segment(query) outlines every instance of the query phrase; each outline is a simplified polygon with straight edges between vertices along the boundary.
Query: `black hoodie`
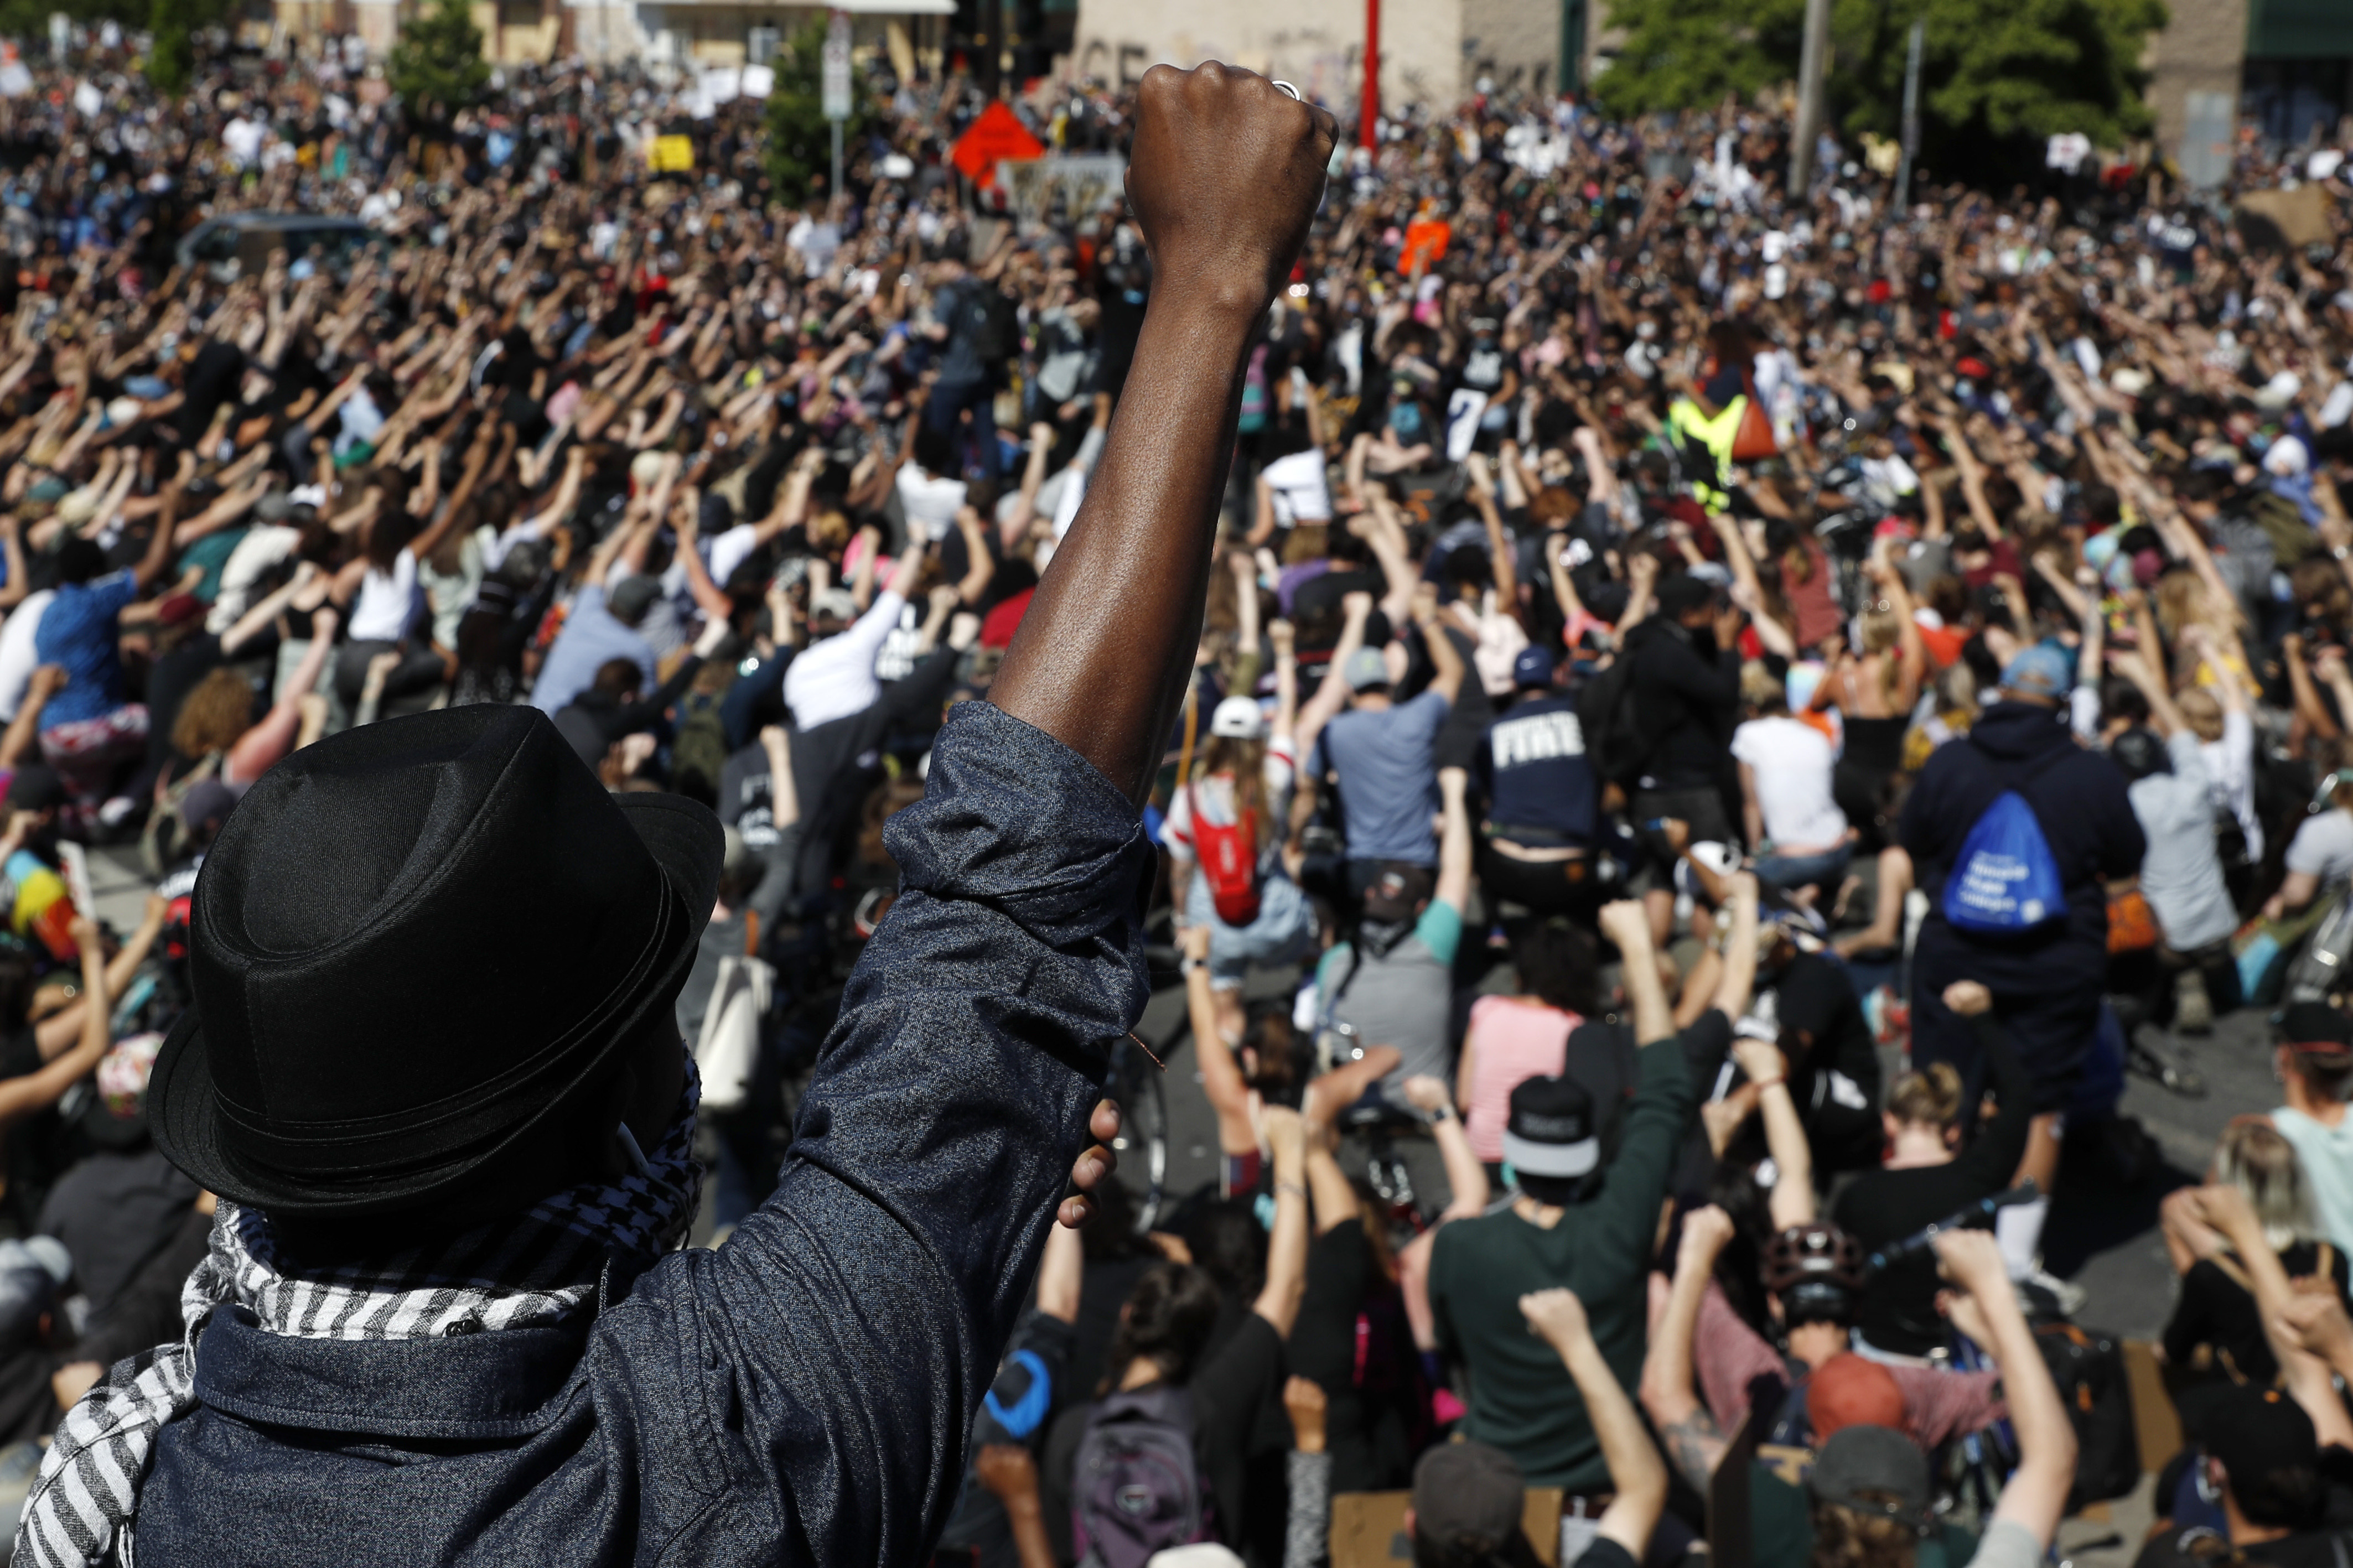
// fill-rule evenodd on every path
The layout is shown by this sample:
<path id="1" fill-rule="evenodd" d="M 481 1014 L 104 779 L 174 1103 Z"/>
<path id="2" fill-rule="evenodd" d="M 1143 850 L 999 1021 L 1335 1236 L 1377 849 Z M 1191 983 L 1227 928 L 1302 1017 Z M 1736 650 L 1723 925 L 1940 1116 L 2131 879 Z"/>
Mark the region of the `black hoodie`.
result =
<path id="1" fill-rule="evenodd" d="M 1907 801 L 1900 826 L 1900 840 L 1914 861 L 1915 879 L 1931 902 L 1919 943 L 1921 957 L 1967 955 L 1969 975 L 1996 990 L 2031 994 L 2101 982 L 2106 964 L 2105 880 L 2137 874 L 2147 844 L 2126 793 L 2126 777 L 2105 756 L 2077 747 L 2063 711 L 2016 701 L 2000 701 L 1985 710 L 1967 739 L 1947 743 L 1932 753 Z M 2015 787 L 2032 808 L 2062 875 L 2070 908 L 2068 916 L 2018 938 L 1989 938 L 1957 931 L 1942 917 L 1942 887 L 1972 826 L 2000 794 Z"/>

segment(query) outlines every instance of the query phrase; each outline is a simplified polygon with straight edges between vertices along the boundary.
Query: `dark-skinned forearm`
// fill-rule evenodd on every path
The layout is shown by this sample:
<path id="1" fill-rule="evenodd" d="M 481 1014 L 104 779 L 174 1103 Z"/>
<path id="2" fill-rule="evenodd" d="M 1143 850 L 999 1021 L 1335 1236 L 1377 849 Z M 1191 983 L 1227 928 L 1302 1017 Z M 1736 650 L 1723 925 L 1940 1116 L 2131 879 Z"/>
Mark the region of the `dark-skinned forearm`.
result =
<path id="1" fill-rule="evenodd" d="M 1205 609 L 1211 541 L 1237 421 L 1241 365 L 1260 310 L 1172 285 L 1154 297 L 1104 449 L 1077 518 L 1056 554 L 993 685 L 992 701 L 1083 754 L 1116 785 L 1140 803 L 1176 712 Z"/>

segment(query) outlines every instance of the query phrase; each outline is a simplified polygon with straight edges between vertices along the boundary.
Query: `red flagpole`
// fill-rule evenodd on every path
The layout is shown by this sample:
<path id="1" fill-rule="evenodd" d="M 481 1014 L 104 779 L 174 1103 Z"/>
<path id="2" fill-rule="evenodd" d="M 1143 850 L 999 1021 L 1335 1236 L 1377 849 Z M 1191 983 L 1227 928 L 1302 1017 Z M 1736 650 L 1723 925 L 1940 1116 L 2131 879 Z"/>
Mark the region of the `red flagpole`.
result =
<path id="1" fill-rule="evenodd" d="M 1361 95 L 1360 143 L 1368 148 L 1377 148 L 1377 124 L 1379 114 L 1379 38 L 1381 0 L 1366 0 L 1366 12 L 1363 87 Z"/>

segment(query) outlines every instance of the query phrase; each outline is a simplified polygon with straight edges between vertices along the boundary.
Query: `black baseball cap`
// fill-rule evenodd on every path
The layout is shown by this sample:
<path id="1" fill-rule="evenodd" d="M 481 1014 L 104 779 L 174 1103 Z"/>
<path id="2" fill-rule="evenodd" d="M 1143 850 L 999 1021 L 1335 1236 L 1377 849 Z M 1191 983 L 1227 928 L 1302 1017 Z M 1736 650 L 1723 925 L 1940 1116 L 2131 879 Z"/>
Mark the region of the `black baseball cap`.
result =
<path id="1" fill-rule="evenodd" d="M 60 776 L 54 769 L 41 763 L 26 763 L 16 768 L 7 788 L 5 805 L 12 810 L 37 811 L 55 808 L 65 804 L 68 796 Z"/>
<path id="2" fill-rule="evenodd" d="M 1902 1432 L 1882 1426 L 1860 1425 L 1841 1427 L 1820 1444 L 1807 1485 L 1818 1500 L 1923 1528 L 1926 1527 L 1932 1498 L 1927 1456 Z"/>
<path id="3" fill-rule="evenodd" d="M 1599 1141 L 1592 1097 L 1583 1086 L 1566 1077 L 1526 1079 L 1511 1089 L 1507 1123 L 1502 1138 L 1502 1154 L 1518 1174 L 1574 1179 L 1589 1173 L 1599 1163 Z"/>
<path id="4" fill-rule="evenodd" d="M 2274 1026 L 2280 1042 L 2300 1055 L 2323 1058 L 2353 1059 L 2353 1018 L 2325 1002 L 2306 1001 L 2291 1005 L 2279 1015 Z"/>

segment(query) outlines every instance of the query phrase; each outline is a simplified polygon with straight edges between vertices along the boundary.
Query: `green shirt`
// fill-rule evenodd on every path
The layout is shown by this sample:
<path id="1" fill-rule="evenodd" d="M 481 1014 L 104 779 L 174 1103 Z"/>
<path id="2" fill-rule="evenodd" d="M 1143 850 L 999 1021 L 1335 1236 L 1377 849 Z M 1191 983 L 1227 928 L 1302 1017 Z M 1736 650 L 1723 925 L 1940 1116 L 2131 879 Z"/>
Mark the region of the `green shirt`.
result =
<path id="1" fill-rule="evenodd" d="M 1469 1396 L 1463 1436 L 1504 1449 L 1522 1468 L 1530 1486 L 1563 1488 L 1574 1495 L 1609 1490 L 1611 1482 L 1588 1414 L 1563 1362 L 1546 1342 L 1531 1334 L 1516 1303 L 1523 1293 L 1562 1286 L 1577 1293 L 1602 1355 L 1627 1391 L 1637 1387 L 1645 1345 L 1645 1275 L 1672 1164 L 1697 1100 L 1682 1044 L 1672 1037 L 1640 1051 L 1641 1085 L 1627 1112 L 1621 1146 L 1597 1197 L 1572 1206 L 1549 1231 L 1507 1209 L 1444 1226 L 1432 1246 L 1429 1293 L 1440 1348 L 1468 1371 Z"/>

